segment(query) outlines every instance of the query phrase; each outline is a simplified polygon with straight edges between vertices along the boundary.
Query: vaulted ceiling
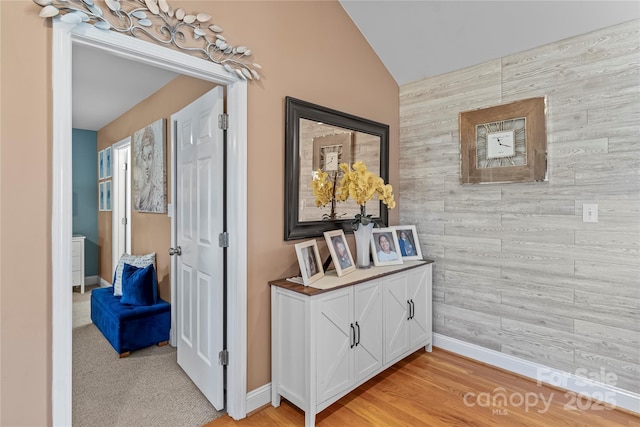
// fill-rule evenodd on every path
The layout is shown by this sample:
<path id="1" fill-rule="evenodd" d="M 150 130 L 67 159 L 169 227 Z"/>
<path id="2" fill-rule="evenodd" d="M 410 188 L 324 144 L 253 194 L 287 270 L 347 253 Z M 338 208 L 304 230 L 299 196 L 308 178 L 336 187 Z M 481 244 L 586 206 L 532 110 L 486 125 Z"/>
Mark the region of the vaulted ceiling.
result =
<path id="1" fill-rule="evenodd" d="M 640 1 L 412 1 L 390 0 L 340 0 L 341 4 L 399 85 L 462 68 L 640 17 Z M 167 83 L 175 74 L 104 54 L 98 55 L 85 48 L 74 48 L 73 89 L 73 127 L 90 130 L 98 130 Z"/>

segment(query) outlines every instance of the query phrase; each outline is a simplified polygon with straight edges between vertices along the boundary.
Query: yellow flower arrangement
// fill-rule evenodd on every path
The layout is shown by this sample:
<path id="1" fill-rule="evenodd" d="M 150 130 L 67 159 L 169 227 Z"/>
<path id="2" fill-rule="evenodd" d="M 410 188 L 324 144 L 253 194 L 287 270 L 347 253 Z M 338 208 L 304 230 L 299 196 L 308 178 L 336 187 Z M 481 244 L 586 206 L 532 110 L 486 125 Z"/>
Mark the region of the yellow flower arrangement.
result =
<path id="1" fill-rule="evenodd" d="M 389 209 L 393 209 L 396 204 L 394 199 L 392 185 L 384 183 L 383 179 L 368 170 L 364 162 L 360 161 L 354 163 L 352 167 L 345 163 L 338 165 L 343 174 L 337 187 L 336 184 L 338 173 L 335 173 L 332 181 L 327 173 L 318 170 L 312 182 L 312 186 L 316 201 L 316 206 L 323 206 L 332 202 L 332 215 L 331 219 L 335 219 L 335 202 L 346 201 L 350 196 L 360 207 L 360 214 L 355 216 L 354 229 L 358 228 L 359 224 L 368 225 L 372 220 L 370 215 L 366 215 L 366 202 L 377 196 Z"/>

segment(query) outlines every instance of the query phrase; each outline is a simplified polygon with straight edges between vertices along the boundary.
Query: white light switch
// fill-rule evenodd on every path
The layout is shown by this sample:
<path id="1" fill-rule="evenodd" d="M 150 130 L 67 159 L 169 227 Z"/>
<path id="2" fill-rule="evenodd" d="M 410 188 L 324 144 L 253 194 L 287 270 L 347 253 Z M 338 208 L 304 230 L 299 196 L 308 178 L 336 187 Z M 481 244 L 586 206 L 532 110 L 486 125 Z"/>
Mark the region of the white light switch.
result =
<path id="1" fill-rule="evenodd" d="M 596 204 L 583 204 L 583 222 L 592 222 L 597 223 L 598 221 L 598 205 Z"/>

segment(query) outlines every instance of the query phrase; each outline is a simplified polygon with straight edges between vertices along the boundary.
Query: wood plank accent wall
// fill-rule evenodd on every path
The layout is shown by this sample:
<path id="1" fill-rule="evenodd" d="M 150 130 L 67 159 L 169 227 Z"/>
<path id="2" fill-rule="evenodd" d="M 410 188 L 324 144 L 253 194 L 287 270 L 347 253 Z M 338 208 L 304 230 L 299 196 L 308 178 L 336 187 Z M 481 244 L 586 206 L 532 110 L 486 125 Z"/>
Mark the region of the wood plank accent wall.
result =
<path id="1" fill-rule="evenodd" d="M 574 374 L 603 372 L 616 374 L 610 385 L 640 393 L 640 23 L 636 20 L 406 85 L 400 87 L 400 224 L 416 224 L 424 256 L 434 259 L 434 332 Z M 540 96 L 547 96 L 548 183 L 460 185 L 458 117 L 459 112 Z M 582 223 L 582 203 L 599 204 L 599 223 Z"/>

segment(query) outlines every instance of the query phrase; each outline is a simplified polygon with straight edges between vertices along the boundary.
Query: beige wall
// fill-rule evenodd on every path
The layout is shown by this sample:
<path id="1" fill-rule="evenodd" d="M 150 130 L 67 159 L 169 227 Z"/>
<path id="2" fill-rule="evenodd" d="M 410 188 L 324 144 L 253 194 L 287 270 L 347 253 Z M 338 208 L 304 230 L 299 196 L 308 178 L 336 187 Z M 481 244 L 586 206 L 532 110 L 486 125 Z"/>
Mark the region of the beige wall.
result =
<path id="1" fill-rule="evenodd" d="M 574 374 L 585 368 L 591 378 L 603 369 L 613 385 L 636 393 L 640 392 L 640 142 L 640 81 L 638 77 L 639 21 L 633 21 L 490 61 L 473 67 L 404 85 L 400 91 L 401 124 L 400 161 L 401 223 L 416 223 L 424 255 L 434 259 L 434 329 L 437 333 Z M 547 96 L 548 183 L 459 185 L 458 112 L 539 96 Z M 599 223 L 584 223 L 582 219 L 583 202 L 599 205 Z"/>
<path id="2" fill-rule="evenodd" d="M 213 88 L 215 84 L 185 76 L 178 76 L 160 90 L 103 128 L 98 133 L 98 151 L 130 136 L 132 143 L 132 161 L 131 170 L 134 170 L 136 160 L 133 154 L 133 133 L 162 118 L 166 119 L 165 169 L 167 173 L 167 201 L 171 203 L 169 183 L 171 179 L 170 168 L 169 124 L 170 116 Z M 170 257 L 167 251 L 171 241 L 170 219 L 167 214 L 137 212 L 132 208 L 131 226 L 132 230 L 132 253 L 140 255 L 156 251 L 157 273 L 160 297 L 166 301 L 171 302 L 170 281 Z M 112 213 L 102 211 L 98 215 L 99 276 L 111 283 L 113 274 L 112 256 Z"/>
<path id="3" fill-rule="evenodd" d="M 1 125 L 0 148 L 2 152 L 0 165 L 1 183 L 0 261 L 1 265 L 0 288 L 1 325 L 0 336 L 2 342 L 0 366 L 1 424 L 15 426 L 23 425 L 38 426 L 50 423 L 51 345 L 51 238 L 51 85 L 51 42 L 50 32 L 34 10 L 32 2 L 0 2 L 2 12 L 0 26 L 2 44 L 0 48 L 2 98 L 0 102 Z M 24 28 L 29 28 L 29 39 L 16 36 L 24 33 Z"/>
<path id="4" fill-rule="evenodd" d="M 294 242 L 283 242 L 284 99 L 287 95 L 390 125 L 390 156 L 391 184 L 398 183 L 399 88 L 338 3 L 334 1 L 270 2 L 173 2 L 174 9 L 178 5 L 188 11 L 210 13 L 231 43 L 248 45 L 263 68 L 263 80 L 249 86 L 248 164 L 249 168 L 248 267 L 248 391 L 270 382 L 270 306 L 268 281 L 297 271 Z M 0 23 L 2 71 L 0 185 L 0 309 L 2 313 L 0 363 L 1 425 L 45 425 L 51 423 L 51 293 L 50 289 L 51 251 L 51 36 L 50 25 L 38 16 L 40 8 L 30 1 L 2 2 Z M 390 212 L 390 222 L 397 223 L 398 213 L 397 209 Z"/>

